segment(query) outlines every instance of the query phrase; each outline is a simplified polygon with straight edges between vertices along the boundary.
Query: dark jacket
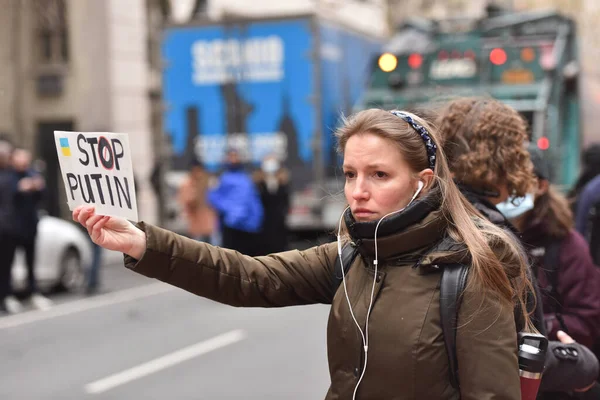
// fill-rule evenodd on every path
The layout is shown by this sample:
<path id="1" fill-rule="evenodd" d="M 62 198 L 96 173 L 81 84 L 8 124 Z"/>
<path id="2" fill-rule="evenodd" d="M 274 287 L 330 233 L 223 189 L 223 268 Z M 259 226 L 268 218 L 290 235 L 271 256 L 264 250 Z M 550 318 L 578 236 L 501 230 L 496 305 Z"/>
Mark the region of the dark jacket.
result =
<path id="1" fill-rule="evenodd" d="M 13 170 L 8 168 L 0 168 L 0 237 L 14 236 L 17 225 L 14 212 L 16 189 Z"/>
<path id="2" fill-rule="evenodd" d="M 35 237 L 39 220 L 39 216 L 38 212 L 39 208 L 39 204 L 42 199 L 43 190 L 37 190 L 24 192 L 18 189 L 18 182 L 24 178 L 31 178 L 39 175 L 33 171 L 20 172 L 16 171 L 14 173 L 14 185 L 17 189 L 15 197 L 15 204 L 14 208 L 16 225 L 16 236 L 23 238 L 30 238 Z"/>
<path id="3" fill-rule="evenodd" d="M 568 346 L 576 350 L 577 356 L 568 355 L 563 357 L 560 352 L 566 346 L 555 340 L 550 340 L 547 354 L 545 370 L 540 388 L 540 392 L 568 392 L 574 389 L 586 387 L 595 381 L 598 376 L 598 361 L 592 352 L 580 343 L 574 343 Z M 522 236 L 516 229 L 497 209 L 493 204 L 486 199 L 484 195 L 468 187 L 461 186 L 461 191 L 474 207 L 493 223 L 514 233 L 522 240 Z M 544 322 L 544 315 L 542 303 L 538 301 L 533 314 L 535 326 L 542 334 L 547 335 Z M 533 279 L 537 299 L 542 298 L 536 280 Z"/>
<path id="4" fill-rule="evenodd" d="M 461 192 L 474 207 L 486 218 L 494 224 L 506 230 L 517 237 L 518 240 L 522 240 L 520 233 L 488 199 L 481 193 L 466 186 L 460 186 Z M 532 295 L 527 298 L 527 306 L 536 329 L 543 335 L 547 334 L 545 327 L 543 309 L 541 304 L 536 302 L 536 298 L 542 297 L 532 271 L 531 274 L 531 279 L 534 285 L 535 295 Z M 515 310 L 515 317 L 518 321 L 522 311 L 517 307 Z M 522 330 L 524 326 L 520 325 L 517 329 Z"/>
<path id="5" fill-rule="evenodd" d="M 576 200 L 575 217 L 575 228 L 583 235 L 585 235 L 588 229 L 588 225 L 590 209 L 600 202 L 600 175 L 590 181 L 584 188 Z"/>
<path id="6" fill-rule="evenodd" d="M 273 190 L 271 190 L 264 176 L 259 175 L 256 184 L 264 210 L 264 219 L 260 233 L 256 236 L 257 255 L 266 255 L 272 253 L 281 252 L 288 249 L 288 232 L 286 222 L 290 204 L 290 199 L 289 186 L 286 178 L 283 174 L 277 175 L 277 187 Z"/>
<path id="7" fill-rule="evenodd" d="M 516 332 L 512 306 L 498 301 L 494 296 L 469 289 L 464 294 L 459 314 L 457 337 L 457 351 L 461 389 L 460 395 L 450 384 L 447 356 L 440 321 L 439 295 L 440 267 L 448 263 L 465 262 L 464 246 L 455 243 L 453 247 L 439 244 L 451 240 L 446 236 L 447 222 L 440 212 L 424 201 L 417 201 L 402 213 L 382 221 L 378 233 L 379 266 L 376 276 L 373 268 L 375 223 L 355 223 L 348 212 L 345 217 L 349 238 L 359 248 L 359 255 L 346 276 L 346 287 L 356 317 L 363 329 L 374 283 L 374 303 L 369 322 L 369 340 L 368 365 L 357 395 L 360 400 L 388 399 L 469 400 L 520 400 L 520 390 L 516 350 Z M 321 303 L 331 304 L 327 338 L 331 385 L 325 399 L 351 399 L 363 365 L 363 344 L 348 307 L 343 285 L 334 285 L 334 264 L 337 254 L 337 243 L 330 243 L 303 251 L 291 251 L 255 258 L 188 239 L 140 222 L 139 227 L 146 232 L 147 248 L 140 261 L 125 257 L 126 267 L 144 275 L 161 280 L 201 296 L 233 306 L 256 307 L 277 307 Z"/>
<path id="8" fill-rule="evenodd" d="M 581 233 L 589 245 L 589 250 L 592 260 L 595 264 L 600 265 L 600 177 L 596 177 L 590 181 L 576 199 L 575 206 L 575 227 L 578 232 Z"/>
<path id="9" fill-rule="evenodd" d="M 556 315 L 557 301 L 562 305 L 562 317 L 570 335 L 579 343 L 591 348 L 596 339 L 600 336 L 600 269 L 592 263 L 587 243 L 577 231 L 571 230 L 568 235 L 560 240 L 554 239 L 544 234 L 543 226 L 532 226 L 523 233 L 523 239 L 526 244 L 537 271 L 538 284 L 542 289 L 542 298 L 547 330 L 549 339 L 556 340 L 556 333 L 561 327 Z M 544 263 L 546 259 L 544 255 L 551 244 L 558 246 L 556 265 L 557 272 L 556 279 L 557 285 L 556 289 L 557 299 L 552 298 L 551 285 L 551 278 Z"/>

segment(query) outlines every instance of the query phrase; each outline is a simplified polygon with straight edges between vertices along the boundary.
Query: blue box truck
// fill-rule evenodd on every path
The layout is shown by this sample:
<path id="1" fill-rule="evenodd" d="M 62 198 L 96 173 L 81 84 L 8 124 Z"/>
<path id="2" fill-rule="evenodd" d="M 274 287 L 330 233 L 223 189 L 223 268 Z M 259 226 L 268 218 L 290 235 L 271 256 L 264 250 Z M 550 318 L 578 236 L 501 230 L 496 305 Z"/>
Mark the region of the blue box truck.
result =
<path id="1" fill-rule="evenodd" d="M 165 107 L 164 126 L 171 143 L 171 182 L 176 185 L 177 177 L 188 168 L 193 158 L 199 159 L 209 171 L 219 171 L 226 148 L 235 147 L 249 165 L 257 167 L 266 154 L 277 154 L 291 174 L 292 204 L 287 223 L 292 232 L 316 232 L 333 229 L 345 204 L 341 193 L 343 180 L 334 146 L 333 132 L 342 114 L 349 114 L 367 86 L 374 55 L 380 52 L 382 41 L 312 15 L 292 17 L 242 20 L 167 27 L 164 33 L 162 51 L 165 64 L 163 76 L 163 92 Z"/>

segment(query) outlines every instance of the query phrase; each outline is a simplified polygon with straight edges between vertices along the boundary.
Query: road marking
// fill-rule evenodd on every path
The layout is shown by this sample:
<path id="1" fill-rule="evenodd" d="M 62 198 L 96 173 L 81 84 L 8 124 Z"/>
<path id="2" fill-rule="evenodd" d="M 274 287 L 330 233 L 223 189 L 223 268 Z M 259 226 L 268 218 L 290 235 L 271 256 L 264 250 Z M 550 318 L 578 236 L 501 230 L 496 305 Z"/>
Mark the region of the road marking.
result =
<path id="1" fill-rule="evenodd" d="M 245 331 L 237 329 L 217 336 L 171 353 L 142 364 L 88 384 L 84 388 L 87 393 L 92 394 L 98 394 L 135 380 L 157 372 L 193 358 L 227 346 L 243 340 L 247 336 Z"/>
<path id="2" fill-rule="evenodd" d="M 47 310 L 35 310 L 0 318 L 0 330 L 19 326 L 85 311 L 106 306 L 137 300 L 166 292 L 175 288 L 164 283 L 153 283 L 151 284 L 122 290 L 57 305 Z"/>

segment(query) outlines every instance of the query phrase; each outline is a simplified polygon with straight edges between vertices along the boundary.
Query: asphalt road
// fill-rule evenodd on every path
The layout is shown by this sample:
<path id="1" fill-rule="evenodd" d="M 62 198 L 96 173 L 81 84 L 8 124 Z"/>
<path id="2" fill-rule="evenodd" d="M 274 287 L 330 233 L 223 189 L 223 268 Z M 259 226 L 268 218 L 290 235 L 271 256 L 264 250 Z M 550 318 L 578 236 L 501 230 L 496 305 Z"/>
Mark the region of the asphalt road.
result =
<path id="1" fill-rule="evenodd" d="M 104 285 L 102 294 L 90 297 L 75 294 L 55 296 L 56 306 L 48 311 L 32 311 L 0 318 L 0 399 L 54 399 L 59 400 L 99 399 L 317 399 L 324 398 L 329 382 L 326 358 L 326 327 L 328 306 L 310 306 L 281 309 L 236 309 L 197 297 L 162 283 L 139 276 L 119 265 L 120 256 L 110 255 L 102 272 Z"/>

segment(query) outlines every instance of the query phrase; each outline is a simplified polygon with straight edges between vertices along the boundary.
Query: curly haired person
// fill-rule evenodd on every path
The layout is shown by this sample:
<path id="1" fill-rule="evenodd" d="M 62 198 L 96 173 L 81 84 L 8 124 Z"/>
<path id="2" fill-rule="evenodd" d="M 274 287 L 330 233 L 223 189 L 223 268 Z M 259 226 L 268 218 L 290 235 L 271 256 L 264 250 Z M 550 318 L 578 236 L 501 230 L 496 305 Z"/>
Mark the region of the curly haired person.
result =
<path id="1" fill-rule="evenodd" d="M 439 132 L 449 166 L 462 193 L 480 213 L 492 222 L 521 237 L 520 233 L 507 218 L 513 216 L 496 207 L 507 203 L 522 206 L 528 202 L 532 191 L 538 184 L 527 147 L 528 133 L 526 122 L 516 110 L 496 100 L 488 98 L 460 98 L 449 103 L 443 108 L 438 118 Z M 576 361 L 558 358 L 555 351 L 549 351 L 545 373 L 540 390 L 550 392 L 567 392 L 587 387 L 596 379 L 598 372 L 598 363 L 592 353 L 579 343 L 572 343 L 579 356 Z M 534 314 L 536 326 L 541 333 L 546 334 L 542 305 L 542 301 L 537 301 L 531 296 L 528 308 Z M 552 350 L 565 344 L 557 341 L 551 341 L 549 346 Z M 562 340 L 566 341 L 571 339 L 566 337 L 561 333 Z M 542 298 L 537 290 L 537 299 Z"/>

